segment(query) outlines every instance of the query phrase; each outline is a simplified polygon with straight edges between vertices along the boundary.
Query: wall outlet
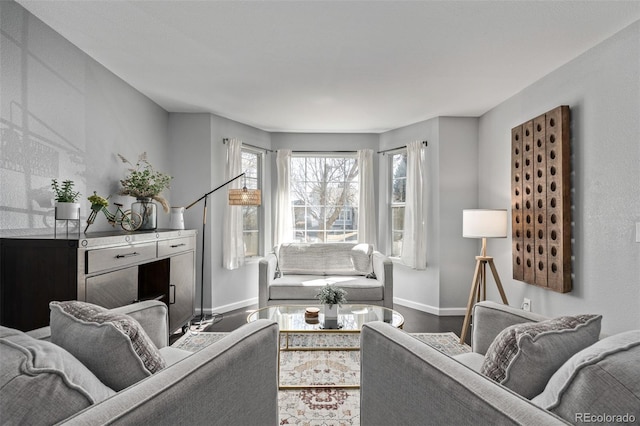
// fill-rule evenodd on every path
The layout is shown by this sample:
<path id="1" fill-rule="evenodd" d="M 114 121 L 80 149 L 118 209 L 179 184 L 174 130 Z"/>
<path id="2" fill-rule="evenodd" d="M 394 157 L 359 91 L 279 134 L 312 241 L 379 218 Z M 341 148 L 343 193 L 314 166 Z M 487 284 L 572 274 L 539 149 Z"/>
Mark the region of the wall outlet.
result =
<path id="1" fill-rule="evenodd" d="M 523 301 L 521 308 L 525 311 L 530 312 L 531 310 L 531 300 L 527 298 L 524 298 Z"/>

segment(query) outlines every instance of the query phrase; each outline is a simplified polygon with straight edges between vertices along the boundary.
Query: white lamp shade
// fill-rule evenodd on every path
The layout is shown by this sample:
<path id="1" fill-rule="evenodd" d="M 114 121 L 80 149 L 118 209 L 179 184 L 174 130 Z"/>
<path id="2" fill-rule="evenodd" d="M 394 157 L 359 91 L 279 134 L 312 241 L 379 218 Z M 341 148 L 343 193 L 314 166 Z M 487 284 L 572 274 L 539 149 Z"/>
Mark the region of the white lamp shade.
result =
<path id="1" fill-rule="evenodd" d="M 465 209 L 463 212 L 463 237 L 468 238 L 507 238 L 507 209 Z"/>

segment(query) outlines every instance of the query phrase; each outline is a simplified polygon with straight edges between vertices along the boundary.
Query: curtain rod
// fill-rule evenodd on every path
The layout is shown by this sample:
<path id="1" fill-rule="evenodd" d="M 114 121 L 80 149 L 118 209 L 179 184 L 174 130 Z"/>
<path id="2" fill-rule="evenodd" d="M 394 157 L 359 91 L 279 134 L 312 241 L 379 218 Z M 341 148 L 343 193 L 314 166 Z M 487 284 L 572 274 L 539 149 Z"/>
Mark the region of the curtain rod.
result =
<path id="1" fill-rule="evenodd" d="M 249 144 L 243 142 L 242 144 L 243 146 L 247 146 L 255 149 L 262 150 L 266 152 L 275 152 L 273 150 L 257 146 Z M 229 138 L 223 138 L 223 144 L 226 144 L 229 140 Z"/>
<path id="2" fill-rule="evenodd" d="M 334 153 L 345 153 L 354 154 L 358 151 L 348 150 L 330 150 L 326 151 L 320 150 L 292 150 L 292 153 L 321 153 L 325 152 Z M 275 152 L 277 151 L 245 143 L 243 141 L 243 145 L 256 149 L 265 151 L 266 152 Z M 376 152 L 379 154 L 384 154 L 388 152 L 406 148 L 406 145 L 402 146 L 379 151 Z M 229 139 L 227 138 L 223 138 L 223 144 L 226 144 Z M 428 142 L 426 141 L 422 141 L 425 147 L 428 146 Z"/>
<path id="3" fill-rule="evenodd" d="M 378 151 L 377 153 L 380 154 L 382 153 L 383 155 L 388 152 L 397 150 L 402 149 L 407 147 L 406 145 L 404 146 L 402 146 L 394 148 Z M 428 146 L 428 142 L 426 140 L 421 142 L 423 143 L 425 147 Z"/>
<path id="4" fill-rule="evenodd" d="M 356 154 L 357 152 L 358 151 L 350 150 L 292 150 L 292 153 L 339 153 Z"/>

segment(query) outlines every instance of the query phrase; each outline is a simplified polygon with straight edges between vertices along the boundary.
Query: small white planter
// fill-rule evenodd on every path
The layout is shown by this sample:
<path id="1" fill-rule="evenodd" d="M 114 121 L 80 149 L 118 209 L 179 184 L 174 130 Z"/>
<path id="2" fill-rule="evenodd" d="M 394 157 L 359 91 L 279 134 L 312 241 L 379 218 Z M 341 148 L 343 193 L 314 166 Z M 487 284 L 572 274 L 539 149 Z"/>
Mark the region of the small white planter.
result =
<path id="1" fill-rule="evenodd" d="M 55 207 L 55 220 L 80 220 L 80 203 L 56 202 Z"/>
<path id="2" fill-rule="evenodd" d="M 326 304 L 324 306 L 324 322 L 323 327 L 326 329 L 335 329 L 339 328 L 338 323 L 338 305 L 336 304 L 332 305 Z"/>

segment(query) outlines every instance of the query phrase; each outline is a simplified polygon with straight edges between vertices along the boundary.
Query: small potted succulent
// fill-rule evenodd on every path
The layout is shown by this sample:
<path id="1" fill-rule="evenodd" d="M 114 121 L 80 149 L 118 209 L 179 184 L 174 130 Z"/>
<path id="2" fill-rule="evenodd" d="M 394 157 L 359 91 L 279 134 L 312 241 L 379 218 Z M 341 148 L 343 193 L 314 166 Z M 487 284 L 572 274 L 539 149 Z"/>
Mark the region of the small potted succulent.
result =
<path id="1" fill-rule="evenodd" d="M 347 292 L 343 289 L 332 284 L 333 283 L 327 283 L 318 293 L 316 297 L 324 306 L 324 328 L 332 329 L 333 328 L 339 328 L 338 321 L 338 313 L 337 308 L 348 301 L 346 299 Z"/>
<path id="2" fill-rule="evenodd" d="M 80 212 L 80 205 L 77 201 L 80 195 L 79 191 L 74 191 L 74 182 L 71 180 L 65 180 L 59 183 L 57 179 L 52 179 L 51 186 L 55 195 L 55 220 L 78 220 Z"/>

